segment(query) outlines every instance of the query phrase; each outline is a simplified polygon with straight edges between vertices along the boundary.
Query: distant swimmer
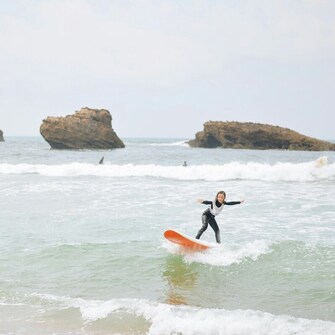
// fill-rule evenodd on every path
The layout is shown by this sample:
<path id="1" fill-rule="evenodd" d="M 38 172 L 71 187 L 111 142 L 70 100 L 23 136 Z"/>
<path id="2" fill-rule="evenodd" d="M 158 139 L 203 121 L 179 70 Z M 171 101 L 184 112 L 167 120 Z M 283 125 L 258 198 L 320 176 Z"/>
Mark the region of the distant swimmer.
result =
<path id="1" fill-rule="evenodd" d="M 225 205 L 231 205 L 242 204 L 245 200 L 226 202 L 225 199 L 227 194 L 223 191 L 219 191 L 216 196 L 214 201 L 208 201 L 200 199 L 196 200 L 201 204 L 210 205 L 208 209 L 203 212 L 202 217 L 202 226 L 197 235 L 196 234 L 196 239 L 200 239 L 200 238 L 203 233 L 207 228 L 209 224 L 214 231 L 217 243 L 221 243 L 220 234 L 220 230 L 216 221 L 215 216 L 219 215 Z"/>
<path id="2" fill-rule="evenodd" d="M 104 161 L 104 156 L 100 159 L 99 164 L 101 164 L 102 165 Z"/>
<path id="3" fill-rule="evenodd" d="M 182 166 L 184 167 L 187 167 L 188 166 L 186 161 L 185 160 Z"/>

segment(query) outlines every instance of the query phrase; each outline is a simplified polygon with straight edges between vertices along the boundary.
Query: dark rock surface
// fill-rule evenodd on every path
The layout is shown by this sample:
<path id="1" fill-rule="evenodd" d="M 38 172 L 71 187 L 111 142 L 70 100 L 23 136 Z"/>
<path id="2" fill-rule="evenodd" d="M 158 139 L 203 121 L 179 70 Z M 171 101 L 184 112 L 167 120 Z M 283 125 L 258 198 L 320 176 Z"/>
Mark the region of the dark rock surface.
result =
<path id="1" fill-rule="evenodd" d="M 86 107 L 78 111 L 73 115 L 69 115 L 65 117 L 49 117 L 45 119 L 40 127 L 40 132 L 43 137 L 50 145 L 53 149 L 104 149 L 125 148 L 124 144 L 114 131 L 111 122 L 112 118 L 110 112 L 104 109 L 91 109 Z"/>
<path id="2" fill-rule="evenodd" d="M 328 142 L 305 136 L 289 129 L 270 125 L 255 123 L 228 122 L 214 121 L 209 121 L 204 124 L 204 130 L 195 134 L 195 139 L 188 142 L 190 146 L 194 147 L 215 148 L 217 147 L 243 149 L 276 149 L 291 150 L 314 151 L 335 151 L 335 144 Z"/>

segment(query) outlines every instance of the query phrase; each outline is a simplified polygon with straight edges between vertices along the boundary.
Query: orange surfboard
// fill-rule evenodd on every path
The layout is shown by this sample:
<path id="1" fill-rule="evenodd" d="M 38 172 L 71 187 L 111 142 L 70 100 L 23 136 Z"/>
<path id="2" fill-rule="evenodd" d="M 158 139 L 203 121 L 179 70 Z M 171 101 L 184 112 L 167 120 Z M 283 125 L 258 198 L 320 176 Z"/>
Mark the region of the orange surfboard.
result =
<path id="1" fill-rule="evenodd" d="M 164 237 L 171 242 L 179 245 L 183 247 L 184 248 L 193 250 L 197 251 L 204 250 L 208 249 L 211 246 L 205 242 L 199 241 L 199 240 L 186 235 L 173 230 L 166 230 L 164 233 Z"/>

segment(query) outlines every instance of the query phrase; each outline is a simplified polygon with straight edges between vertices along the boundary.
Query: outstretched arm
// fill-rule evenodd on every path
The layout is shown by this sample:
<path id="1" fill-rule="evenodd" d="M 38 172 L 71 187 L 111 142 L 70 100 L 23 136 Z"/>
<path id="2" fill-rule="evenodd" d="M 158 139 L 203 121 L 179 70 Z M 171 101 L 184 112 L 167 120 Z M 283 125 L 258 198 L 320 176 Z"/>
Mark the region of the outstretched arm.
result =
<path id="1" fill-rule="evenodd" d="M 244 203 L 244 199 L 240 201 L 238 201 L 224 202 L 225 205 L 233 205 L 240 204 Z"/>
<path id="2" fill-rule="evenodd" d="M 201 204 L 211 205 L 212 203 L 212 201 L 209 201 L 201 199 L 197 199 L 197 202 Z"/>

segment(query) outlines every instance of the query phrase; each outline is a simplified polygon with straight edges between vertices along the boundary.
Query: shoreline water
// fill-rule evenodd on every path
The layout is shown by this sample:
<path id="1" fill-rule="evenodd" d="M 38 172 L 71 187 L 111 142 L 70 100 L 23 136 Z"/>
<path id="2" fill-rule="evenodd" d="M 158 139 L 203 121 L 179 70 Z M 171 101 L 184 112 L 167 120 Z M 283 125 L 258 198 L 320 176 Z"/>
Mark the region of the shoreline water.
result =
<path id="1" fill-rule="evenodd" d="M 0 147 L 0 203 L 1 215 L 0 236 L 0 334 L 174 334 L 213 334 L 333 334 L 335 330 L 335 292 L 334 288 L 335 258 L 335 196 L 333 190 L 335 175 L 335 153 L 230 150 L 220 149 L 194 149 L 184 145 L 180 139 L 129 139 L 126 149 L 109 151 L 51 151 L 47 143 L 35 138 L 27 142 L 19 138 Z M 221 248 L 208 253 L 185 254 L 167 243 L 163 237 L 164 229 L 174 228 L 193 236 L 201 226 L 201 214 L 206 207 L 196 204 L 196 198 L 211 198 L 219 189 L 227 190 L 228 200 L 247 199 L 243 206 L 228 206 L 218 218 L 223 243 Z M 202 237 L 205 241 L 215 242 L 213 231 L 209 228 Z M 324 165 L 318 167 L 317 162 L 322 157 L 328 158 Z M 105 156 L 104 165 L 98 165 L 101 156 Z M 186 160 L 188 167 L 181 167 Z"/>

